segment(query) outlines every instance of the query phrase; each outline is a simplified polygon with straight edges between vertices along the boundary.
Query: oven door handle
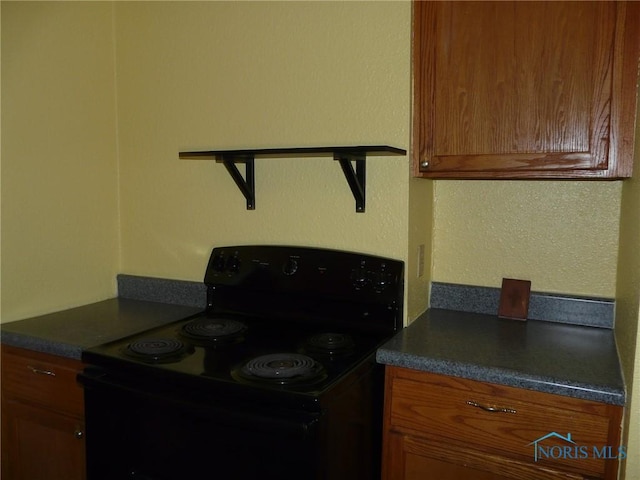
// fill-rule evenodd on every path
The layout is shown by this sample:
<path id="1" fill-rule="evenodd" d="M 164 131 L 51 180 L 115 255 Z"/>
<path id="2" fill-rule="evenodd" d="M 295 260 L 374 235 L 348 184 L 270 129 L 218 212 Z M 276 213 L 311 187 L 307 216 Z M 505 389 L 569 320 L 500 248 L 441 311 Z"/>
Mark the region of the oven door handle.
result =
<path id="1" fill-rule="evenodd" d="M 263 408 L 259 405 L 244 406 L 231 401 L 227 403 L 211 402 L 207 400 L 198 401 L 173 394 L 169 392 L 156 392 L 116 380 L 99 368 L 88 367 L 77 376 L 78 380 L 85 388 L 108 395 L 112 392 L 124 393 L 167 403 L 194 412 L 206 418 L 212 418 L 221 424 L 244 427 L 255 430 L 270 431 L 275 428 L 281 432 L 287 432 L 302 439 L 311 434 L 317 427 L 323 414 L 319 412 L 298 411 L 289 409 L 279 412 L 272 409 Z M 85 391 L 85 402 L 88 397 Z"/>

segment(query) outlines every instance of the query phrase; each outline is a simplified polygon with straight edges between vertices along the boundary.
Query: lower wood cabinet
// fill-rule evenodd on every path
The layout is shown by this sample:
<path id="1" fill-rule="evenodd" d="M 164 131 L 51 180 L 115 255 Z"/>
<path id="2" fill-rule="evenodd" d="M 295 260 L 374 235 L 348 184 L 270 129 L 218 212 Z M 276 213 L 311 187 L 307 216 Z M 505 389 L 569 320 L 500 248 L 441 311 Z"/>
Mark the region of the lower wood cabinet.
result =
<path id="1" fill-rule="evenodd" d="M 80 361 L 2 345 L 1 349 L 2 391 L 1 399 L 2 418 L 1 471 L 3 480 L 85 480 L 84 409 L 82 387 L 76 382 L 76 375 L 83 369 Z"/>
<path id="2" fill-rule="evenodd" d="M 386 370 L 383 469 L 383 480 L 465 479 L 480 480 L 617 479 L 619 457 L 627 455 L 619 444 L 622 407 L 567 397 L 389 366 Z"/>

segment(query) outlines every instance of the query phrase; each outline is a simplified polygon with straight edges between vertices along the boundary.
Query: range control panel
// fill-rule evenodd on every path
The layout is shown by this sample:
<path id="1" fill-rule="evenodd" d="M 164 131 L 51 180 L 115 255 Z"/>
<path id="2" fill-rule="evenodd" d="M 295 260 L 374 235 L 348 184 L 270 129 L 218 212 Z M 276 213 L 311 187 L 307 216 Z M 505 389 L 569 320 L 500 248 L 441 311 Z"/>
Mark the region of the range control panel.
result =
<path id="1" fill-rule="evenodd" d="M 318 248 L 257 245 L 259 246 L 236 246 L 215 248 L 211 255 L 205 276 L 205 283 L 210 286 L 230 286 L 263 291 L 273 291 L 279 293 L 303 293 L 320 296 L 343 297 L 348 300 L 355 299 L 362 301 L 386 302 L 397 299 L 403 288 L 404 265 L 402 261 L 358 253 Z"/>

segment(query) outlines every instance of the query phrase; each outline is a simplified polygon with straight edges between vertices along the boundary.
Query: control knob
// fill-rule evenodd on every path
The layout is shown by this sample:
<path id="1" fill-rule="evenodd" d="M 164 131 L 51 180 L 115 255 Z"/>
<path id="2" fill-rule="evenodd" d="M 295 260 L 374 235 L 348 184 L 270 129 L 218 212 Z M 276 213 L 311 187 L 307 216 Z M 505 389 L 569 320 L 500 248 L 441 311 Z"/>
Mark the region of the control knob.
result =
<path id="1" fill-rule="evenodd" d="M 212 267 L 215 272 L 223 272 L 225 269 L 225 261 L 224 257 L 222 253 L 218 253 L 213 257 L 212 262 Z"/>
<path id="2" fill-rule="evenodd" d="M 241 264 L 240 260 L 237 255 L 236 253 L 235 255 L 231 257 L 227 260 L 226 267 L 227 271 L 231 273 L 232 274 L 237 273 L 240 269 L 240 264 Z"/>
<path id="3" fill-rule="evenodd" d="M 374 289 L 377 293 L 381 293 L 384 289 L 388 287 L 392 279 L 392 275 L 387 273 L 385 269 L 386 269 L 386 265 L 382 263 L 380 271 L 373 275 L 373 285 Z"/>
<path id="4" fill-rule="evenodd" d="M 351 280 L 354 287 L 359 290 L 365 287 L 369 282 L 369 278 L 368 273 L 365 267 L 365 263 L 366 262 L 362 261 L 359 268 L 353 269 L 351 275 Z"/>
<path id="5" fill-rule="evenodd" d="M 294 275 L 297 272 L 298 268 L 298 264 L 297 259 L 293 258 L 289 258 L 284 264 L 282 269 L 284 274 L 288 276 Z"/>

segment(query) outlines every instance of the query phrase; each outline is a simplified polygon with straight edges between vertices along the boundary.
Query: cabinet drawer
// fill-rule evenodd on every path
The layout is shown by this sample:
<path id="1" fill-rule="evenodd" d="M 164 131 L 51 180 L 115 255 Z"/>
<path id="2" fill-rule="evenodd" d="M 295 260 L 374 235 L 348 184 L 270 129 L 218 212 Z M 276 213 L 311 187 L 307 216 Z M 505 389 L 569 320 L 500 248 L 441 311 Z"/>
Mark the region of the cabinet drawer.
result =
<path id="1" fill-rule="evenodd" d="M 75 360 L 2 345 L 1 351 L 2 359 L 2 395 L 5 397 L 37 404 L 77 416 L 82 416 L 84 411 L 83 394 L 82 388 L 76 380 L 76 376 L 82 370 L 82 363 Z"/>
<path id="2" fill-rule="evenodd" d="M 451 444 L 504 454 L 544 466 L 562 466 L 599 475 L 604 474 L 606 467 L 605 457 L 616 455 L 621 408 L 599 403 L 446 376 L 389 367 L 387 381 L 389 426 L 392 430 L 401 431 Z M 613 450 L 608 450 L 608 445 L 613 445 Z"/>

